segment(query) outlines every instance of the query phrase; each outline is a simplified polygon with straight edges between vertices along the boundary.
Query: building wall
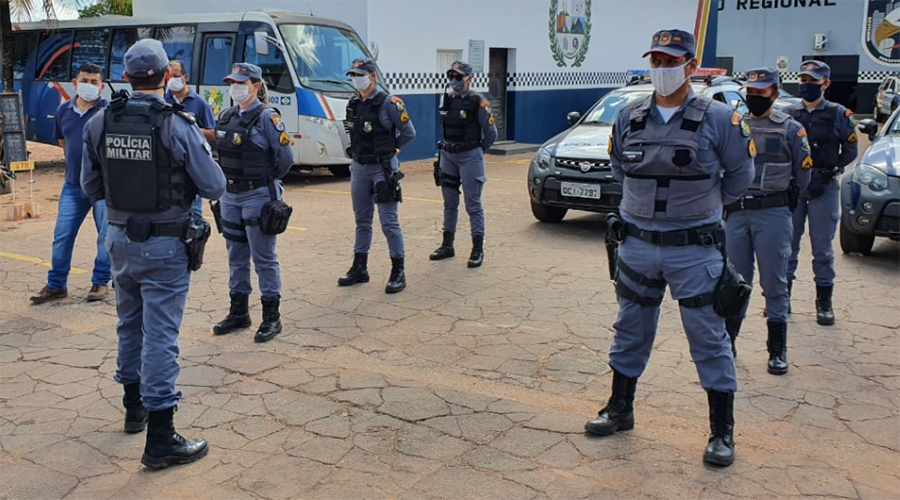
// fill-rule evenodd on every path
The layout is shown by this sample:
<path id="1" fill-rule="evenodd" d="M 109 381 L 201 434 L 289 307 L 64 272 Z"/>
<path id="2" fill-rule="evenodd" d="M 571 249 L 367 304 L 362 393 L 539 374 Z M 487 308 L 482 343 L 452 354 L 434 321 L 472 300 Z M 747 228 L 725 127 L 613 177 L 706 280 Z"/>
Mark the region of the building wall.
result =
<path id="1" fill-rule="evenodd" d="M 392 92 L 404 98 L 418 133 L 418 139 L 405 149 L 402 157 L 409 159 L 433 156 L 440 133 L 438 113 L 439 96 L 446 85 L 445 68 L 437 68 L 437 50 L 461 50 L 463 59 L 472 60 L 468 50 L 470 40 L 484 41 L 484 72 L 475 75 L 475 89 L 488 95 L 490 48 L 509 48 L 506 75 L 498 75 L 506 81 L 507 139 L 525 143 L 541 143 L 567 127 L 566 114 L 570 111 L 584 112 L 606 92 L 625 83 L 626 70 L 647 67 L 642 54 L 648 48 L 652 34 L 659 29 L 676 28 L 693 31 L 700 11 L 716 14 L 715 8 L 698 11 L 698 6 L 710 5 L 711 0 L 295 0 L 265 0 L 266 8 L 294 11 L 337 19 L 353 26 L 370 49 L 377 47 L 377 62 Z M 579 67 L 573 67 L 573 60 L 564 58 L 564 66 L 558 66 L 551 49 L 551 32 L 557 37 L 550 8 L 554 2 L 559 9 L 585 10 L 590 6 L 590 17 L 580 12 L 591 28 L 587 48 Z M 242 10 L 249 4 L 236 0 L 135 0 L 135 16 L 163 10 L 172 13 Z M 715 40 L 713 35 L 709 44 L 714 54 Z"/>

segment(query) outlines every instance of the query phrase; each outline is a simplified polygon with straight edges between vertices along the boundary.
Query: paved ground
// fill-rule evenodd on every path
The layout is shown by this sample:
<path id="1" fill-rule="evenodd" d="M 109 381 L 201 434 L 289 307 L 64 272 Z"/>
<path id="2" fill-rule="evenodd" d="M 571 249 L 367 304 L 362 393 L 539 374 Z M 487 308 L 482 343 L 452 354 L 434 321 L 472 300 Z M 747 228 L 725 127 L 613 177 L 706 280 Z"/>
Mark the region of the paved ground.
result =
<path id="1" fill-rule="evenodd" d="M 536 224 L 529 211 L 524 181 L 528 157 L 491 158 L 486 196 L 489 230 L 485 267 L 465 269 L 469 243 L 462 237 L 456 259 L 433 264 L 426 257 L 439 241 L 441 204 L 426 165 L 409 166 L 402 214 L 408 254 L 408 290 L 391 297 L 382 292 L 390 268 L 384 241 L 377 231 L 370 261 L 372 283 L 341 289 L 334 283 L 350 264 L 353 229 L 347 180 L 297 174 L 288 178 L 288 200 L 294 207 L 294 227 L 278 240 L 285 285 L 282 315 L 286 332 L 265 346 L 252 343 L 252 331 L 214 339 L 209 328 L 227 312 L 227 271 L 223 239 L 212 239 L 204 268 L 194 276 L 183 330 L 180 387 L 186 393 L 175 420 L 187 436 L 203 435 L 211 444 L 210 456 L 195 464 L 152 473 L 138 465 L 144 437 L 122 434 L 121 388 L 112 381 L 116 347 L 114 301 L 84 304 L 90 274 L 72 274 L 69 299 L 53 305 L 29 306 L 26 298 L 44 285 L 49 257 L 54 216 L 0 227 L 0 497 L 17 498 L 483 499 L 680 498 L 897 498 L 900 494 L 900 324 L 898 288 L 900 244 L 879 241 L 871 257 L 837 255 L 836 326 L 825 328 L 814 324 L 814 289 L 806 248 L 790 323 L 790 375 L 776 378 L 765 373 L 765 325 L 759 293 L 755 293 L 737 361 L 741 387 L 736 399 L 737 463 L 725 470 L 704 468 L 701 458 L 708 432 L 707 409 L 673 302 L 664 301 L 659 335 L 650 367 L 638 386 L 635 431 L 603 439 L 586 438 L 581 428 L 608 396 L 611 374 L 605 363 L 616 306 L 612 285 L 608 282 L 600 216 L 573 213 L 561 225 Z M 74 267 L 91 270 L 94 230 L 87 224 L 77 245 Z M 44 170 L 37 175 L 39 195 L 49 199 L 58 191 L 60 171 Z M 253 297 L 254 324 L 259 322 L 258 296 Z"/>

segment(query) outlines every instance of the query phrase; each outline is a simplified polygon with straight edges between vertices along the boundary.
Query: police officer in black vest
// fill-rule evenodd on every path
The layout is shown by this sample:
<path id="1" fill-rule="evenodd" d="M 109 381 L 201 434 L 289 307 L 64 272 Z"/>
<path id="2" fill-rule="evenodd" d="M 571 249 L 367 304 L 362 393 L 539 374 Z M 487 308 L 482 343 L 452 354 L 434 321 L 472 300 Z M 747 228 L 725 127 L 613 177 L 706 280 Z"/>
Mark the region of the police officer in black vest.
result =
<path id="1" fill-rule="evenodd" d="M 211 149 L 190 115 L 163 101 L 163 90 L 170 76 L 166 54 L 160 41 L 147 39 L 137 42 L 124 54 L 125 78 L 136 92 L 132 97 L 117 93 L 108 108 L 94 116 L 85 127 L 84 165 L 81 176 L 82 190 L 94 202 L 105 198 L 110 225 L 105 246 L 109 252 L 116 291 L 118 352 L 115 380 L 124 385 L 125 433 L 139 433 L 149 424 L 142 463 L 152 469 L 192 462 L 205 456 L 209 449 L 204 439 L 186 440 L 173 429 L 173 413 L 182 394 L 174 388 L 180 370 L 177 360 L 179 346 L 177 341 L 189 288 L 190 272 L 199 268 L 210 225 L 203 220 L 193 221 L 190 208 L 196 194 L 206 198 L 218 198 L 225 190 L 225 179 L 211 155 Z"/>

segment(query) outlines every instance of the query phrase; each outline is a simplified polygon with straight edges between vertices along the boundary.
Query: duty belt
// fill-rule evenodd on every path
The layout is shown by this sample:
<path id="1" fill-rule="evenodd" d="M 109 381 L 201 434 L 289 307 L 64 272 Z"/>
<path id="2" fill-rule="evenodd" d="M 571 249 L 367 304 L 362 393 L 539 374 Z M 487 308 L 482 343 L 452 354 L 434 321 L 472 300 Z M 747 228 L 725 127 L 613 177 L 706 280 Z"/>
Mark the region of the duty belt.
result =
<path id="1" fill-rule="evenodd" d="M 449 153 L 456 153 L 470 151 L 475 149 L 481 146 L 480 142 L 472 141 L 473 142 L 454 143 L 442 142 L 442 150 L 443 150 Z"/>
<path id="2" fill-rule="evenodd" d="M 772 193 L 774 194 L 751 196 L 745 196 L 733 203 L 725 206 L 725 210 L 732 212 L 742 210 L 755 210 L 772 208 L 789 206 L 789 194 L 785 192 Z"/>
<path id="3" fill-rule="evenodd" d="M 267 178 L 257 178 L 259 179 L 243 180 L 228 180 L 226 184 L 226 190 L 228 193 L 237 194 L 268 186 L 271 181 Z"/>
<path id="4" fill-rule="evenodd" d="M 359 164 L 372 165 L 380 165 L 384 160 L 388 160 L 394 157 L 391 155 L 385 156 L 369 155 L 353 155 L 353 160 Z"/>
<path id="5" fill-rule="evenodd" d="M 633 237 L 654 245 L 661 246 L 681 246 L 696 245 L 708 247 L 713 246 L 724 241 L 724 231 L 719 223 L 714 223 L 694 228 L 662 232 L 643 230 L 632 224 L 626 222 L 625 229 L 626 237 Z"/>
<path id="6" fill-rule="evenodd" d="M 148 237 L 175 237 L 182 238 L 185 234 L 187 226 L 184 222 L 173 222 L 171 223 L 151 223 L 150 226 Z M 119 228 L 123 230 L 127 230 L 127 226 L 125 224 L 113 223 L 109 225 Z"/>

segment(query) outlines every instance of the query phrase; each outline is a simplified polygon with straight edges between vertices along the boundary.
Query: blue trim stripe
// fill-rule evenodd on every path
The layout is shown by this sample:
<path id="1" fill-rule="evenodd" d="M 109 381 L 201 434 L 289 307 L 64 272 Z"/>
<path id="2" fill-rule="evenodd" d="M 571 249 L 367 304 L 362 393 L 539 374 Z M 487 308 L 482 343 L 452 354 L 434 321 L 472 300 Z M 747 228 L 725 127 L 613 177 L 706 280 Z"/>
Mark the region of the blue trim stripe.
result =
<path id="1" fill-rule="evenodd" d="M 295 93 L 297 101 L 297 106 L 298 114 L 323 118 L 327 118 L 325 111 L 315 92 L 309 90 L 301 87 L 296 87 Z"/>

